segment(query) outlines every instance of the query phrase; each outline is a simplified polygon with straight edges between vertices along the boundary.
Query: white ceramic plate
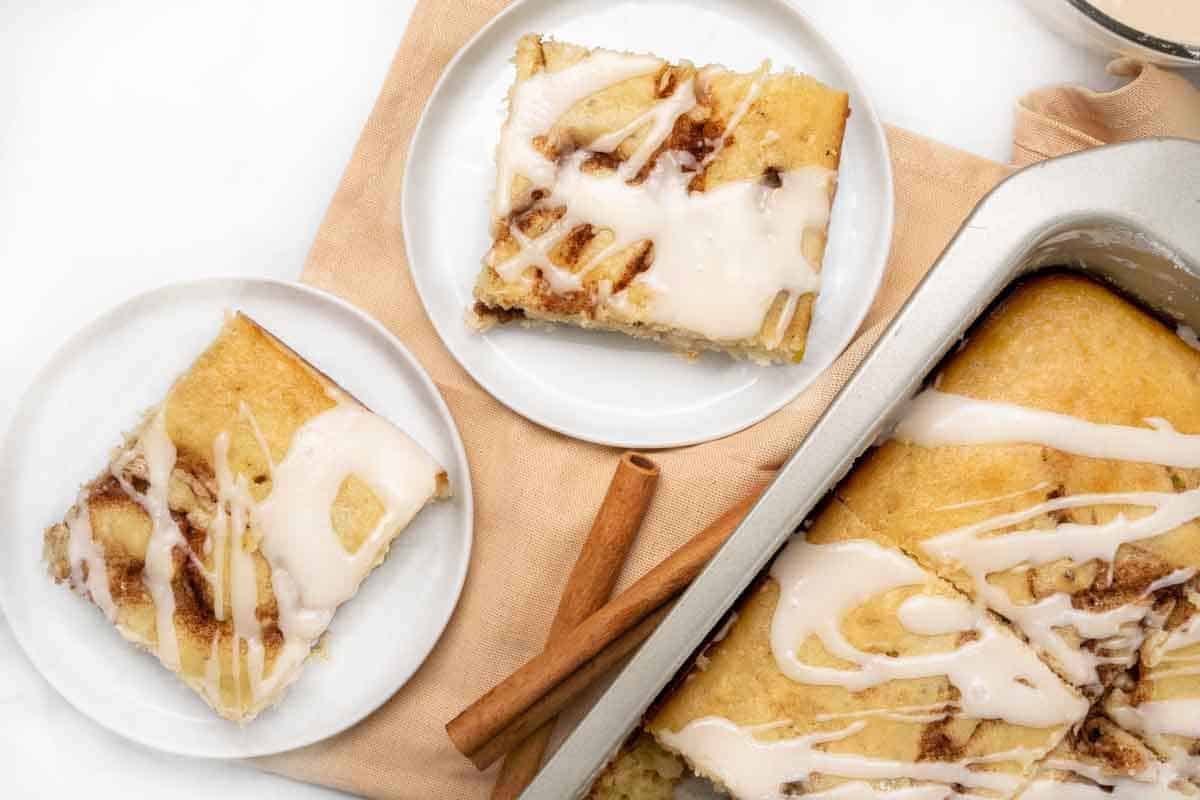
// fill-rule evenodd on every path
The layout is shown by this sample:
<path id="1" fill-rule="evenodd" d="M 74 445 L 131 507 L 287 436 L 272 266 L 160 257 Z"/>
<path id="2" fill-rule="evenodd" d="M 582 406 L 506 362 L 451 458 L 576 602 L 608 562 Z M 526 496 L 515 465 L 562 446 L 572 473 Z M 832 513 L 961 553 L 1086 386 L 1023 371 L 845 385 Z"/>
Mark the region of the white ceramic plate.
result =
<path id="1" fill-rule="evenodd" d="M 408 351 L 382 326 L 343 301 L 305 286 L 264 280 L 220 279 L 168 286 L 134 298 L 83 328 L 50 360 L 19 405 L 0 459 L 0 604 L 19 641 L 47 680 L 81 711 L 117 733 L 148 746 L 192 756 L 243 757 L 273 753 L 309 744 L 348 728 L 387 700 L 415 671 L 435 644 L 455 607 L 467 571 L 472 533 L 472 496 L 467 462 L 454 422 L 434 385 Z M 218 718 L 202 700 L 151 657 L 123 640 L 95 607 L 49 580 L 41 555 L 42 530 L 62 517 L 80 486 L 100 472 L 122 432 L 134 426 L 141 411 L 161 401 L 172 382 L 217 333 L 224 309 L 243 309 L 367 405 L 405 430 L 447 467 L 455 499 L 425 508 L 396 541 L 387 560 L 365 582 L 360 592 L 337 612 L 329 631 L 329 659 L 310 662 L 281 705 L 244 727 Z"/>
<path id="2" fill-rule="evenodd" d="M 724 436 L 757 422 L 793 399 L 844 349 L 865 316 L 881 280 L 891 238 L 894 191 L 884 133 L 860 85 L 834 48 L 786 0 L 645 0 L 599 4 L 590 0 L 525 0 L 513 4 L 463 48 L 447 68 L 430 99 L 412 140 L 403 190 L 403 222 L 412 273 L 428 313 L 449 350 L 481 385 L 513 410 L 545 426 L 577 438 L 616 446 L 651 448 L 690 444 Z M 463 319 L 482 257 L 488 246 L 488 202 L 494 179 L 494 151 L 514 70 L 510 62 L 518 37 L 531 31 L 586 45 L 653 53 L 672 60 L 719 63 L 747 72 L 769 57 L 776 68 L 793 67 L 849 92 L 852 112 L 846 131 L 839 181 L 819 297 L 803 363 L 765 368 L 715 353 L 691 364 L 656 345 L 613 333 L 597 333 L 563 327 L 550 331 L 501 326 L 481 336 L 466 329 Z"/>

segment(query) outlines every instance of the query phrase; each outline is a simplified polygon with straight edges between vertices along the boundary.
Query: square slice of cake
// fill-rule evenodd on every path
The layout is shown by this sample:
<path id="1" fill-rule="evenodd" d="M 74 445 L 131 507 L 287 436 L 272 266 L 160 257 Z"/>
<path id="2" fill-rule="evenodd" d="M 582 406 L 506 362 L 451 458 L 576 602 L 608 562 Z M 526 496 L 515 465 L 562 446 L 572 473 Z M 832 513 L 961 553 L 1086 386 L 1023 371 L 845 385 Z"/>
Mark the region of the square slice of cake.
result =
<path id="1" fill-rule="evenodd" d="M 753 73 L 736 73 L 720 67 L 673 64 L 656 57 L 580 47 L 531 35 L 519 40 L 516 56 L 517 76 L 497 152 L 497 179 L 491 210 L 492 242 L 476 284 L 469 322 L 481 328 L 514 319 L 571 324 L 656 339 L 689 354 L 711 348 L 765 362 L 802 359 L 826 241 L 848 107 L 848 95 L 792 71 L 771 73 L 768 63 Z"/>
<path id="2" fill-rule="evenodd" d="M 1033 774 L 1037 760 L 1053 749 L 1086 713 L 1089 705 L 1001 621 L 895 548 L 833 499 L 806 533 L 798 533 L 775 561 L 766 579 L 738 606 L 733 623 L 645 724 L 661 745 L 683 757 L 692 769 L 740 798 L 831 797 L 943 797 L 952 794 L 1000 798 L 1013 797 Z"/>
<path id="3" fill-rule="evenodd" d="M 626 747 L 593 787 L 593 800 L 666 799 L 686 774 L 676 754 L 740 798 L 1018 796 L 1024 800 L 1195 797 L 1200 784 L 1200 354 L 1159 321 L 1102 285 L 1058 272 L 1026 281 L 1003 299 L 911 404 L 890 439 L 864 456 L 837 489 L 805 537 L 797 536 L 738 609 L 737 621 L 645 718 L 642 735 Z M 988 640 L 1006 645 L 994 658 L 970 654 Z M 1093 705 L 1068 703 L 1048 675 Z M 1057 720 L 1035 716 L 1059 706 Z M 940 660 L 946 678 L 931 674 Z"/>
<path id="4" fill-rule="evenodd" d="M 64 520 L 44 532 L 44 554 L 52 577 L 94 602 L 124 637 L 152 653 L 224 717 L 245 722 L 280 700 L 325 632 L 338 606 L 353 596 L 366 576 L 384 559 L 393 540 L 427 502 L 449 494 L 446 472 L 419 445 L 387 421 L 371 412 L 247 316 L 230 315 L 219 335 L 117 450 L 103 473 L 83 488 Z"/>

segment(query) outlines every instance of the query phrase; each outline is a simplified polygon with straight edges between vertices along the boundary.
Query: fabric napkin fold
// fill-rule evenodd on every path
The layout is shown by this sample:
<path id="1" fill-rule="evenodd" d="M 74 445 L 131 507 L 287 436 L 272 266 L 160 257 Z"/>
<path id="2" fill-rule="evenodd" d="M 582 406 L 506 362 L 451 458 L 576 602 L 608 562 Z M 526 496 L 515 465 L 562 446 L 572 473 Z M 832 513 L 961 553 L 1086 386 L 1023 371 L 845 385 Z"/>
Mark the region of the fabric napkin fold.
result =
<path id="1" fill-rule="evenodd" d="M 470 460 L 476 508 L 474 546 L 466 586 L 449 626 L 419 672 L 379 710 L 347 732 L 307 748 L 255 761 L 258 767 L 376 798 L 487 798 L 496 769 L 481 774 L 451 746 L 442 726 L 453 716 L 541 649 L 568 573 L 616 463 L 616 450 L 576 441 L 537 426 L 505 408 L 471 380 L 442 345 L 419 300 L 406 264 L 399 206 L 407 143 L 438 75 L 457 50 L 506 3 L 502 0 L 420 0 L 311 251 L 301 279 L 349 300 L 384 322 L 413 352 L 440 388 L 457 422 Z M 981 197 L 1013 170 L 900 129 L 887 129 L 896 190 L 895 232 L 884 283 L 856 339 L 820 379 L 788 406 L 748 430 L 711 443 L 657 453 L 664 477 L 617 589 L 626 586 L 758 484 L 766 482 L 793 451 Z M 1019 165 L 1082 148 L 1150 135 L 1200 136 L 1200 92 L 1176 74 L 1120 59 L 1111 68 L 1130 81 L 1117 91 L 1100 94 L 1072 87 L 1036 91 L 1019 101 L 1013 160 Z"/>

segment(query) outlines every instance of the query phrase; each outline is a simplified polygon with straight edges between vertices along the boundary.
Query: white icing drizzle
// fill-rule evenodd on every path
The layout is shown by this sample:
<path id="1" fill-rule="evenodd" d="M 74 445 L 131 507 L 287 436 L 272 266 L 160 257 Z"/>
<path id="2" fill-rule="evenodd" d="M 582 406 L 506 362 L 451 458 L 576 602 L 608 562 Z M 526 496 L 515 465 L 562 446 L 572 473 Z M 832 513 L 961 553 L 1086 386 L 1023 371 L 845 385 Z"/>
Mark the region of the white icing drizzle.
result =
<path id="1" fill-rule="evenodd" d="M 1046 778 L 1038 778 L 1020 796 L 1020 800 L 1180 800 L 1190 796 L 1166 786 L 1150 786 L 1126 779 L 1098 785 L 1078 782 L 1063 782 Z"/>
<path id="2" fill-rule="evenodd" d="M 702 193 L 688 192 L 689 175 L 681 171 L 672 153 L 659 158 L 650 175 L 640 185 L 630 186 L 617 173 L 588 175 L 580 168 L 587 154 L 579 151 L 564 161 L 550 197 L 541 202 L 547 207 L 566 207 L 566 213 L 540 237 L 531 239 L 511 228 L 522 249 L 516 256 L 493 266 L 505 282 L 519 281 L 527 267 L 537 266 L 556 293 L 581 288 L 581 276 L 605 258 L 641 241 L 653 241 L 653 265 L 630 282 L 650 289 L 648 316 L 653 322 L 696 332 L 714 340 L 734 341 L 756 336 L 769 307 L 781 291 L 797 297 L 815 291 L 819 282 L 815 268 L 802 252 L 802 230 L 822 227 L 829 221 L 829 188 L 834 172 L 816 165 L 780 173 L 781 186 L 772 188 L 758 181 L 734 181 Z M 548 254 L 562 237 L 584 222 L 613 232 L 616 240 L 574 274 L 551 263 Z M 621 315 L 620 293 L 602 304 Z"/>
<path id="3" fill-rule="evenodd" d="M 226 563 L 234 558 L 228 551 L 231 522 L 230 516 L 235 512 L 231 506 L 234 484 L 227 461 L 228 433 L 220 432 L 214 442 L 214 471 L 218 489 L 218 495 L 213 518 L 204 541 L 205 555 L 211 557 L 214 566 L 206 573 L 212 587 L 214 616 L 219 622 L 228 619 L 225 607 Z"/>
<path id="4" fill-rule="evenodd" d="M 770 62 L 766 61 L 760 66 L 720 135 L 707 143 L 712 147 L 702 162 L 702 166 L 706 166 L 714 161 L 723 150 L 731 136 L 751 106 L 761 94 L 763 80 L 770 68 Z M 726 71 L 718 67 L 710 67 L 701 72 L 702 81 L 707 82 L 714 74 L 722 74 Z M 768 135 L 764 136 L 763 142 L 768 143 L 779 138 L 778 132 L 768 130 Z M 774 138 L 769 137 L 773 132 Z"/>
<path id="5" fill-rule="evenodd" d="M 214 440 L 214 469 L 218 490 L 217 510 L 211 530 L 217 541 L 217 564 L 223 563 L 226 551 L 229 559 L 229 592 L 234 634 L 231 645 L 233 656 L 231 665 L 238 705 L 243 705 L 241 673 L 241 644 L 246 643 L 247 666 L 252 698 L 258 699 L 258 688 L 263 678 L 265 655 L 262 639 L 262 627 L 257 615 L 257 569 L 253 554 L 247 548 L 248 527 L 254 502 L 244 475 L 233 473 L 228 462 L 229 434 L 223 430 Z M 225 583 L 219 578 L 214 586 L 214 595 L 224 595 Z M 219 568 L 214 572 L 220 577 L 223 569 Z"/>
<path id="6" fill-rule="evenodd" d="M 933 511 L 940 511 L 957 510 L 982 506 L 1017 498 L 1035 492 L 1041 491 L 1051 486 L 1048 482 L 1043 481 L 1028 488 L 996 496 L 944 505 L 935 507 Z"/>
<path id="7" fill-rule="evenodd" d="M 269 474 L 273 473 L 275 466 L 270 449 L 253 413 L 244 400 L 239 402 L 239 416 L 247 422 L 255 438 L 257 444 L 267 464 Z M 339 394 L 335 395 L 330 395 L 327 387 L 327 395 L 337 403 L 342 403 L 346 399 Z"/>
<path id="8" fill-rule="evenodd" d="M 509 116 L 502 129 L 498 151 L 498 172 L 494 203 L 494 216 L 504 218 L 512 211 L 510 193 L 514 176 L 523 175 L 536 186 L 548 187 L 554 182 L 555 164 L 544 157 L 533 145 L 534 138 L 547 133 L 562 116 L 581 100 L 619 82 L 658 70 L 664 63 L 655 57 L 623 54 L 598 49 L 577 63 L 555 72 L 541 71 L 516 84 L 511 97 Z"/>
<path id="9" fill-rule="evenodd" d="M 927 389 L 914 398 L 894 434 L 896 439 L 926 447 L 963 445 L 1029 443 L 1044 445 L 1058 450 L 1088 457 L 1143 462 L 1187 468 L 1200 467 L 1200 435 L 1178 434 L 1165 419 L 1147 419 L 1150 428 L 1094 423 L 1063 414 L 1001 402 L 988 401 Z"/>
<path id="10" fill-rule="evenodd" d="M 280 601 L 282 623 L 310 639 L 320 634 L 336 606 L 350 598 L 379 558 L 390 533 L 406 525 L 436 490 L 436 475 L 441 471 L 432 458 L 406 435 L 380 417 L 350 405 L 340 405 L 310 419 L 295 433 L 289 452 L 275 469 L 271 494 L 255 508 L 254 519 L 262 531 L 262 550 L 272 565 L 272 577 L 287 585 Z M 354 554 L 347 552 L 334 531 L 329 511 L 345 479 L 353 475 L 367 484 L 385 508 L 382 517 Z"/>
<path id="11" fill-rule="evenodd" d="M 872 717 L 878 717 L 901 721 L 924 723 L 934 722 L 946 718 L 949 714 L 958 710 L 956 706 L 944 703 L 912 706 L 899 706 L 891 708 L 880 708 L 834 713 L 821 713 L 814 716 L 818 722 L 826 722 L 838 719 L 856 719 Z"/>
<path id="12" fill-rule="evenodd" d="M 1152 700 L 1133 705 L 1109 705 L 1108 710 L 1115 722 L 1136 732 L 1150 736 L 1173 735 L 1200 739 L 1200 698 L 1175 698 L 1162 700 Z M 1200 775 L 1200 758 L 1194 766 L 1195 774 Z"/>
<path id="13" fill-rule="evenodd" d="M 678 86 L 672 95 L 658 102 L 623 128 L 593 140 L 587 149 L 598 152 L 611 153 L 631 135 L 649 123 L 649 128 L 642 141 L 632 155 L 618 166 L 617 173 L 623 180 L 631 180 L 637 175 L 670 134 L 677 118 L 694 108 L 696 104 L 694 80 L 690 79 Z"/>
<path id="14" fill-rule="evenodd" d="M 1102 613 L 1074 608 L 1069 595 L 1059 592 L 1033 604 L 1017 605 L 1003 588 L 987 582 L 988 574 L 1070 558 L 1075 565 L 1097 560 L 1109 564 L 1110 576 L 1120 545 L 1164 534 L 1200 516 L 1200 489 L 1178 493 L 1128 492 L 1078 495 L 1056 498 L 927 539 L 920 546 L 936 559 L 958 563 L 970 576 L 979 602 L 1015 622 L 1034 645 L 1053 658 L 1067 678 L 1080 685 L 1099 682 L 1097 667 L 1104 663 L 1129 664 L 1134 655 L 1128 645 L 1140 641 L 1137 626 L 1149 611 L 1148 594 L 1188 579 L 1196 570 L 1178 570 L 1149 586 L 1141 600 Z M 919 394 L 896 430 L 895 438 L 925 447 L 1022 442 L 1042 445 L 1079 455 L 1188 467 L 1200 465 L 1200 436 L 1178 433 L 1164 420 L 1149 420 L 1154 429 L 1094 423 L 1057 413 L 954 395 L 931 389 Z M 1027 529 L 998 536 L 988 534 L 1050 512 L 1101 505 L 1127 505 L 1150 509 L 1150 513 L 1130 521 L 1123 513 L 1105 524 L 1062 523 L 1051 529 Z M 1087 639 L 1104 640 L 1121 636 L 1097 649 L 1110 651 L 1118 644 L 1126 645 L 1124 655 L 1102 655 L 1070 645 L 1056 629 L 1070 626 Z"/>
<path id="15" fill-rule="evenodd" d="M 176 449 L 166 430 L 165 408 L 160 408 L 147 424 L 138 438 L 136 447 L 128 450 L 113 463 L 111 471 L 129 497 L 139 503 L 149 516 L 152 527 L 146 550 L 142 579 L 155 605 L 157 642 L 156 653 L 161 662 L 174 671 L 179 668 L 179 652 L 174 622 L 175 600 L 172 582 L 175 574 L 174 553 L 176 547 L 187 549 L 187 544 L 169 508 L 169 480 L 176 462 Z M 138 492 L 124 475 L 124 469 L 139 450 L 146 462 L 148 486 L 144 493 Z"/>
<path id="16" fill-rule="evenodd" d="M 117 616 L 109 585 L 104 549 L 94 538 L 87 499 L 87 492 L 83 491 L 79 495 L 75 510 L 65 519 L 68 530 L 68 557 L 70 566 L 72 586 L 78 591 L 87 595 L 102 611 L 111 623 Z M 84 575 L 84 566 L 86 566 L 86 579 Z"/>
<path id="17" fill-rule="evenodd" d="M 972 629 L 976 624 L 978 617 L 978 611 L 958 598 L 924 595 L 915 595 L 906 599 L 897 610 L 899 620 L 904 627 L 915 633 L 929 636 L 942 635 Z"/>
<path id="18" fill-rule="evenodd" d="M 1044 727 L 1076 722 L 1086 712 L 1087 702 L 1059 680 L 1034 652 L 989 620 L 985 611 L 960 598 L 942 597 L 911 598 L 901 607 L 901 624 L 916 626 L 914 633 L 972 631 L 975 638 L 950 651 L 920 655 L 892 657 L 858 650 L 842 634 L 841 622 L 850 611 L 877 595 L 893 588 L 925 585 L 930 578 L 917 564 L 898 552 L 862 539 L 814 546 L 798 534 L 775 561 L 770 574 L 779 584 L 781 593 L 771 625 L 771 647 L 779 669 L 790 678 L 802 683 L 839 686 L 855 692 L 892 680 L 944 676 L 960 691 L 962 711 L 979 719 L 1004 719 L 1015 724 Z M 794 650 L 811 636 L 816 636 L 832 656 L 858 665 L 852 670 L 815 666 L 799 660 Z"/>
<path id="19" fill-rule="evenodd" d="M 799 301 L 800 294 L 792 293 L 788 293 L 785 304 L 775 323 L 775 326 L 767 343 L 770 348 L 778 347 L 782 341 L 793 318 L 796 307 Z"/>
<path id="20" fill-rule="evenodd" d="M 907 779 L 940 783 L 943 796 L 949 783 L 1011 795 L 1020 786 L 1020 775 L 971 769 L 978 765 L 1008 761 L 1028 762 L 1037 754 L 1023 750 L 999 753 L 984 757 L 951 762 L 939 761 L 903 762 L 825 751 L 818 746 L 842 740 L 860 731 L 865 723 L 855 723 L 839 731 L 811 734 L 772 741 L 757 740 L 753 728 L 741 727 L 720 717 L 706 717 L 689 722 L 680 731 L 660 730 L 655 734 L 666 746 L 683 754 L 703 772 L 719 779 L 735 796 L 749 800 L 785 800 L 784 785 L 805 780 L 814 773 L 867 781 Z M 893 800 L 941 796 L 934 794 L 915 794 L 909 789 L 889 791 L 874 789 L 875 794 L 826 794 L 832 798 L 863 797 Z"/>
<path id="21" fill-rule="evenodd" d="M 1059 592 L 1034 603 L 1022 605 L 1014 602 L 1003 587 L 990 583 L 986 576 L 1029 564 L 1045 564 L 1066 558 L 1079 565 L 1095 559 L 1112 565 L 1121 544 L 1158 536 L 1200 515 L 1200 492 L 1168 493 L 1136 492 L 1080 495 L 1051 499 L 1023 510 L 999 516 L 925 540 L 920 547 L 939 560 L 957 563 L 969 574 L 978 601 L 1017 624 L 1033 644 L 1053 658 L 1067 678 L 1080 685 L 1100 682 L 1096 667 L 1103 662 L 1129 664 L 1134 653 L 1110 660 L 1069 644 L 1055 628 L 1070 626 L 1086 639 L 1102 640 L 1120 636 L 1137 636 L 1137 625 L 1149 611 L 1149 594 L 1162 588 L 1188 580 L 1196 570 L 1177 570 L 1147 587 L 1142 600 L 1099 613 L 1073 607 L 1070 595 Z M 988 533 L 1052 511 L 1095 505 L 1129 505 L 1154 507 L 1153 513 L 1131 521 L 1120 514 L 1104 525 L 1063 523 L 1049 530 L 1027 529 L 996 536 Z"/>
<path id="22" fill-rule="evenodd" d="M 1042 768 L 1076 774 L 1090 782 L 1065 781 L 1049 777 L 1037 777 L 1019 796 L 1019 800 L 1178 800 L 1191 796 L 1173 788 L 1181 779 L 1177 771 L 1164 764 L 1156 764 L 1146 772 L 1133 776 L 1122 776 L 1109 774 L 1096 766 L 1072 760 L 1051 757 L 1043 763 Z"/>
<path id="23" fill-rule="evenodd" d="M 849 781 L 823 791 L 806 793 L 803 795 L 811 800 L 948 800 L 951 796 L 958 800 L 988 800 L 979 795 L 956 793 L 952 794 L 948 787 L 938 784 L 924 784 L 890 789 L 886 789 L 861 781 Z"/>
<path id="24" fill-rule="evenodd" d="M 566 213 L 537 238 L 529 238 L 514 224 L 508 230 L 520 248 L 516 256 L 489 264 L 508 283 L 530 280 L 525 271 L 534 266 L 556 294 L 582 290 L 584 277 L 592 267 L 640 242 L 653 242 L 651 267 L 630 281 L 649 290 L 645 318 L 634 314 L 625 291 L 614 293 L 606 280 L 597 289 L 598 316 L 610 315 L 621 321 L 642 321 L 689 331 L 714 341 L 736 341 L 757 336 L 767 311 L 781 292 L 788 298 L 773 336 L 773 347 L 787 330 L 799 298 L 818 288 L 817 266 L 809 262 L 802 251 L 803 231 L 828 225 L 833 171 L 813 165 L 779 174 L 780 185 L 772 188 L 757 180 L 734 181 L 705 192 L 688 192 L 693 173 L 682 170 L 684 164 L 695 166 L 689 154 L 669 152 L 657 158 L 647 178 L 635 186 L 628 183 L 658 153 L 678 118 L 696 106 L 694 78 L 684 82 L 671 94 L 618 130 L 602 136 L 559 162 L 549 161 L 531 145 L 534 137 L 546 133 L 573 104 L 612 83 L 659 68 L 662 61 L 599 51 L 573 66 L 555 73 L 540 72 L 517 86 L 498 152 L 498 184 L 494 215 L 502 218 L 512 211 L 508 189 L 516 173 L 551 191 L 537 203 L 541 208 L 564 208 Z M 552 264 L 549 254 L 564 236 L 584 223 L 612 233 L 614 240 L 575 272 Z M 636 151 L 611 174 L 587 174 L 582 168 L 592 152 L 611 152 L 636 131 L 646 131 Z M 705 163 L 713 158 L 761 90 L 761 73 L 753 81 Z"/>

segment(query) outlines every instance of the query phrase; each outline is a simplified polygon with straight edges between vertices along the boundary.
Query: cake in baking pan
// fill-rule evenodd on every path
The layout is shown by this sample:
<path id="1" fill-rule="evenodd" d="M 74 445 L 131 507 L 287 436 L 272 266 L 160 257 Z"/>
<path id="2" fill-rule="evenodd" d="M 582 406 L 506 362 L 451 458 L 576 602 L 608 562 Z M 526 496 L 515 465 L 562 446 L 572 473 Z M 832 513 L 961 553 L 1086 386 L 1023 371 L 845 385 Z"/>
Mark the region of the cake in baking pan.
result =
<path id="1" fill-rule="evenodd" d="M 391 543 L 427 502 L 449 494 L 446 472 L 406 434 L 371 412 L 248 317 L 230 314 L 220 334 L 116 451 L 104 472 L 83 488 L 62 522 L 44 532 L 44 554 L 52 577 L 93 602 L 125 638 L 153 654 L 223 717 L 244 722 L 279 701 L 323 636 L 336 610 L 386 556 Z"/>
<path id="2" fill-rule="evenodd" d="M 700 664 L 649 720 L 646 727 L 663 746 L 683 756 L 692 769 L 740 798 L 775 797 L 782 792 L 872 797 L 865 793 L 947 791 L 950 786 L 977 796 L 1012 796 L 1027 780 L 1035 766 L 1088 711 L 1088 701 L 1054 673 L 1007 625 L 922 567 L 862 523 L 835 499 L 776 559 L 763 583 L 742 603 L 726 636 L 707 650 Z"/>
<path id="3" fill-rule="evenodd" d="M 799 361 L 803 355 L 825 247 L 848 107 L 848 95 L 795 72 L 771 72 L 768 63 L 751 73 L 671 63 L 657 57 L 586 48 L 530 35 L 520 39 L 515 57 L 517 73 L 497 151 L 497 180 L 491 208 L 492 242 L 476 284 L 469 323 L 481 328 L 512 320 L 564 323 L 657 339 L 687 354 L 710 348 L 761 361 Z"/>
<path id="4" fill-rule="evenodd" d="M 655 798 L 654 787 L 679 784 L 698 773 L 737 798 L 1009 798 L 1191 797 L 1200 794 L 1200 390 L 1200 355 L 1160 322 L 1098 283 L 1058 273 L 1028 281 L 1004 298 L 912 402 L 887 441 L 867 454 L 835 491 L 807 530 L 797 534 L 736 609 L 735 618 L 645 717 L 641 738 L 629 743 L 593 786 L 593 798 Z"/>

